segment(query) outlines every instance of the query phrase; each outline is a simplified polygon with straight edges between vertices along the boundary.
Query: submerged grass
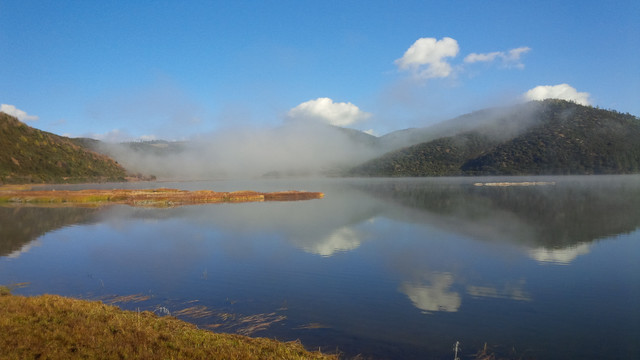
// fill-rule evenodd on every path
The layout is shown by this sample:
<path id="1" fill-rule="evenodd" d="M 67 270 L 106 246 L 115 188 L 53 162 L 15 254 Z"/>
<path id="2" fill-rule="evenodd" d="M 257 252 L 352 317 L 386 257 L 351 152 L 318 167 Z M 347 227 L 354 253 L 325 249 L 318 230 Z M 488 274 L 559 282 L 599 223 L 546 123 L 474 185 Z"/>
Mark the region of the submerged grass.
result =
<path id="1" fill-rule="evenodd" d="M 115 359 L 315 359 L 337 359 L 338 355 L 330 355 L 307 351 L 298 341 L 285 343 L 263 338 L 251 338 L 239 335 L 221 334 L 199 329 L 195 326 L 172 317 L 160 317 L 148 311 L 140 312 L 124 311 L 114 306 L 95 301 L 87 301 L 52 295 L 25 297 L 11 295 L 8 287 L 0 287 L 0 353 L 4 359 L 46 358 L 53 359 L 88 358 Z"/>

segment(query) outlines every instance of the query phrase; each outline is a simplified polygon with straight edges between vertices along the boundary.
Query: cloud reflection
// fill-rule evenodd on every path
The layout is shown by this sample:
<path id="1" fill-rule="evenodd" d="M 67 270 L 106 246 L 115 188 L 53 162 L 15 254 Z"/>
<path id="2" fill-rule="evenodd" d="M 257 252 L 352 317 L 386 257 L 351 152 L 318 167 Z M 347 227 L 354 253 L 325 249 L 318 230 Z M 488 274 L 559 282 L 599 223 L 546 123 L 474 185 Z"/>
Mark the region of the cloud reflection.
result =
<path id="1" fill-rule="evenodd" d="M 407 295 L 412 302 L 414 306 L 426 312 L 434 312 L 438 311 L 453 312 L 457 312 L 461 304 L 461 297 L 457 292 L 449 291 L 454 280 L 453 274 L 447 273 L 434 273 L 428 276 L 427 284 L 416 282 L 403 282 L 400 286 L 399 290 L 403 293 Z"/>
<path id="2" fill-rule="evenodd" d="M 338 252 L 343 252 L 356 249 L 360 246 L 361 242 L 360 236 L 357 231 L 348 227 L 341 227 L 332 232 L 329 236 L 316 242 L 309 244 L 303 246 L 303 250 L 307 252 L 327 257 L 331 256 Z"/>
<path id="3" fill-rule="evenodd" d="M 590 252 L 590 244 L 582 244 L 560 249 L 549 249 L 542 247 L 528 250 L 528 253 L 531 258 L 541 263 L 545 264 L 568 265 L 579 256 L 587 254 Z"/>

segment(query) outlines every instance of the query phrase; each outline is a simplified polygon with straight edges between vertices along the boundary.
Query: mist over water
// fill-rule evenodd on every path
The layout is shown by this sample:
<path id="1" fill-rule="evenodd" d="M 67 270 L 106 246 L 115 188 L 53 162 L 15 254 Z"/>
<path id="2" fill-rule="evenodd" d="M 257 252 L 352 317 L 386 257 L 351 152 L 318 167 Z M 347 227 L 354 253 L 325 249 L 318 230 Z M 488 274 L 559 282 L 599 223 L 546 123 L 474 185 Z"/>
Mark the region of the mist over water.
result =
<path id="1" fill-rule="evenodd" d="M 173 151 L 152 152 L 148 151 L 132 151 L 131 147 L 124 144 L 103 144 L 101 149 L 113 157 L 126 168 L 145 174 L 152 174 L 162 178 L 187 180 L 221 178 L 252 178 L 264 176 L 310 176 L 335 173 L 356 165 L 381 153 L 372 142 L 374 138 L 362 133 L 359 139 L 354 137 L 355 130 L 351 131 L 337 127 L 309 121 L 307 122 L 289 122 L 277 128 L 231 128 L 195 137 L 189 141 L 180 143 L 179 148 Z"/>
<path id="2" fill-rule="evenodd" d="M 161 179 L 187 180 L 295 176 L 341 175 L 351 168 L 388 152 L 412 145 L 467 132 L 475 132 L 488 140 L 501 142 L 514 138 L 542 122 L 541 114 L 547 106 L 544 102 L 531 102 L 517 106 L 493 108 L 478 111 L 423 128 L 401 130 L 377 137 L 352 129 L 330 125 L 317 119 L 302 119 L 286 118 L 280 126 L 259 128 L 246 126 L 223 128 L 211 133 L 201 134 L 181 142 L 100 143 L 97 150 L 106 153 L 114 158 L 130 172 L 156 176 Z M 568 108 L 561 118 L 570 118 L 572 109 Z"/>

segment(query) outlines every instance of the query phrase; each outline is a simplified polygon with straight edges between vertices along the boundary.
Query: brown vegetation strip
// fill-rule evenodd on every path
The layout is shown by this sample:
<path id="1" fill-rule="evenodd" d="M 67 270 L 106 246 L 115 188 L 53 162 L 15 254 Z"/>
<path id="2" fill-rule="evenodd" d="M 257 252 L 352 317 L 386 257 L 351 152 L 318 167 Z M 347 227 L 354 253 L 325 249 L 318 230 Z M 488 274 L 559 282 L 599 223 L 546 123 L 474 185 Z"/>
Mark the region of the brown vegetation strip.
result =
<path id="1" fill-rule="evenodd" d="M 148 295 L 138 294 L 131 295 L 121 295 L 123 296 L 114 295 L 99 299 L 108 304 L 123 303 L 127 303 L 134 302 L 134 303 L 146 301 L 152 298 Z"/>
<path id="2" fill-rule="evenodd" d="M 150 206 L 161 207 L 198 204 L 236 202 L 287 201 L 318 199 L 325 195 L 320 192 L 289 191 L 266 193 L 251 191 L 223 192 L 216 192 L 207 190 L 191 191 L 164 188 L 139 190 L 124 189 L 104 190 L 84 190 L 70 191 L 66 190 L 58 191 L 54 190 L 42 191 L 25 191 L 8 188 L 0 188 L 0 203 L 53 204 L 67 205 L 80 204 L 94 204 L 98 205 L 115 203 L 136 206 Z"/>
<path id="3" fill-rule="evenodd" d="M 212 317 L 216 314 L 215 311 L 211 310 L 205 306 L 201 305 L 198 305 L 190 307 L 177 311 L 173 312 L 173 316 L 181 317 L 184 316 L 196 319 Z"/>
<path id="4" fill-rule="evenodd" d="M 243 335 L 250 336 L 257 332 L 267 329 L 273 324 L 284 321 L 288 317 L 275 312 L 250 315 L 245 315 L 225 312 L 210 308 L 203 305 L 193 305 L 176 311 L 171 311 L 171 315 L 182 319 L 186 318 L 195 319 L 207 319 L 217 321 L 216 323 L 204 325 L 205 327 L 221 331 Z M 191 304 L 197 303 L 197 300 L 189 302 Z"/>
<path id="5" fill-rule="evenodd" d="M 325 329 L 330 328 L 329 326 L 321 324 L 322 323 L 311 323 L 303 325 L 302 325 L 295 328 L 294 329 L 298 330 L 302 330 L 321 329 Z"/>

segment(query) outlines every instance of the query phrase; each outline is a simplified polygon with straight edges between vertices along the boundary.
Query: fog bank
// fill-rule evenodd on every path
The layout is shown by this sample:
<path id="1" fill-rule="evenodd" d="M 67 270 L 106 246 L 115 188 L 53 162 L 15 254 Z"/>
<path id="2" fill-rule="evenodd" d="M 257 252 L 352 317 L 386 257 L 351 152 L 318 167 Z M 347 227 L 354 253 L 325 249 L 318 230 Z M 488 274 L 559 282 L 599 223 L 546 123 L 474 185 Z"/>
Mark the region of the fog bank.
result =
<path id="1" fill-rule="evenodd" d="M 118 144 L 101 143 L 98 150 L 106 153 L 114 158 L 129 171 L 149 175 L 154 175 L 161 179 L 195 180 L 200 179 L 275 176 L 301 176 L 330 175 L 360 163 L 377 155 L 375 144 L 376 138 L 356 131 L 314 122 L 289 122 L 277 128 L 231 128 L 208 134 L 203 134 L 184 142 L 175 143 L 165 142 L 128 143 Z"/>

